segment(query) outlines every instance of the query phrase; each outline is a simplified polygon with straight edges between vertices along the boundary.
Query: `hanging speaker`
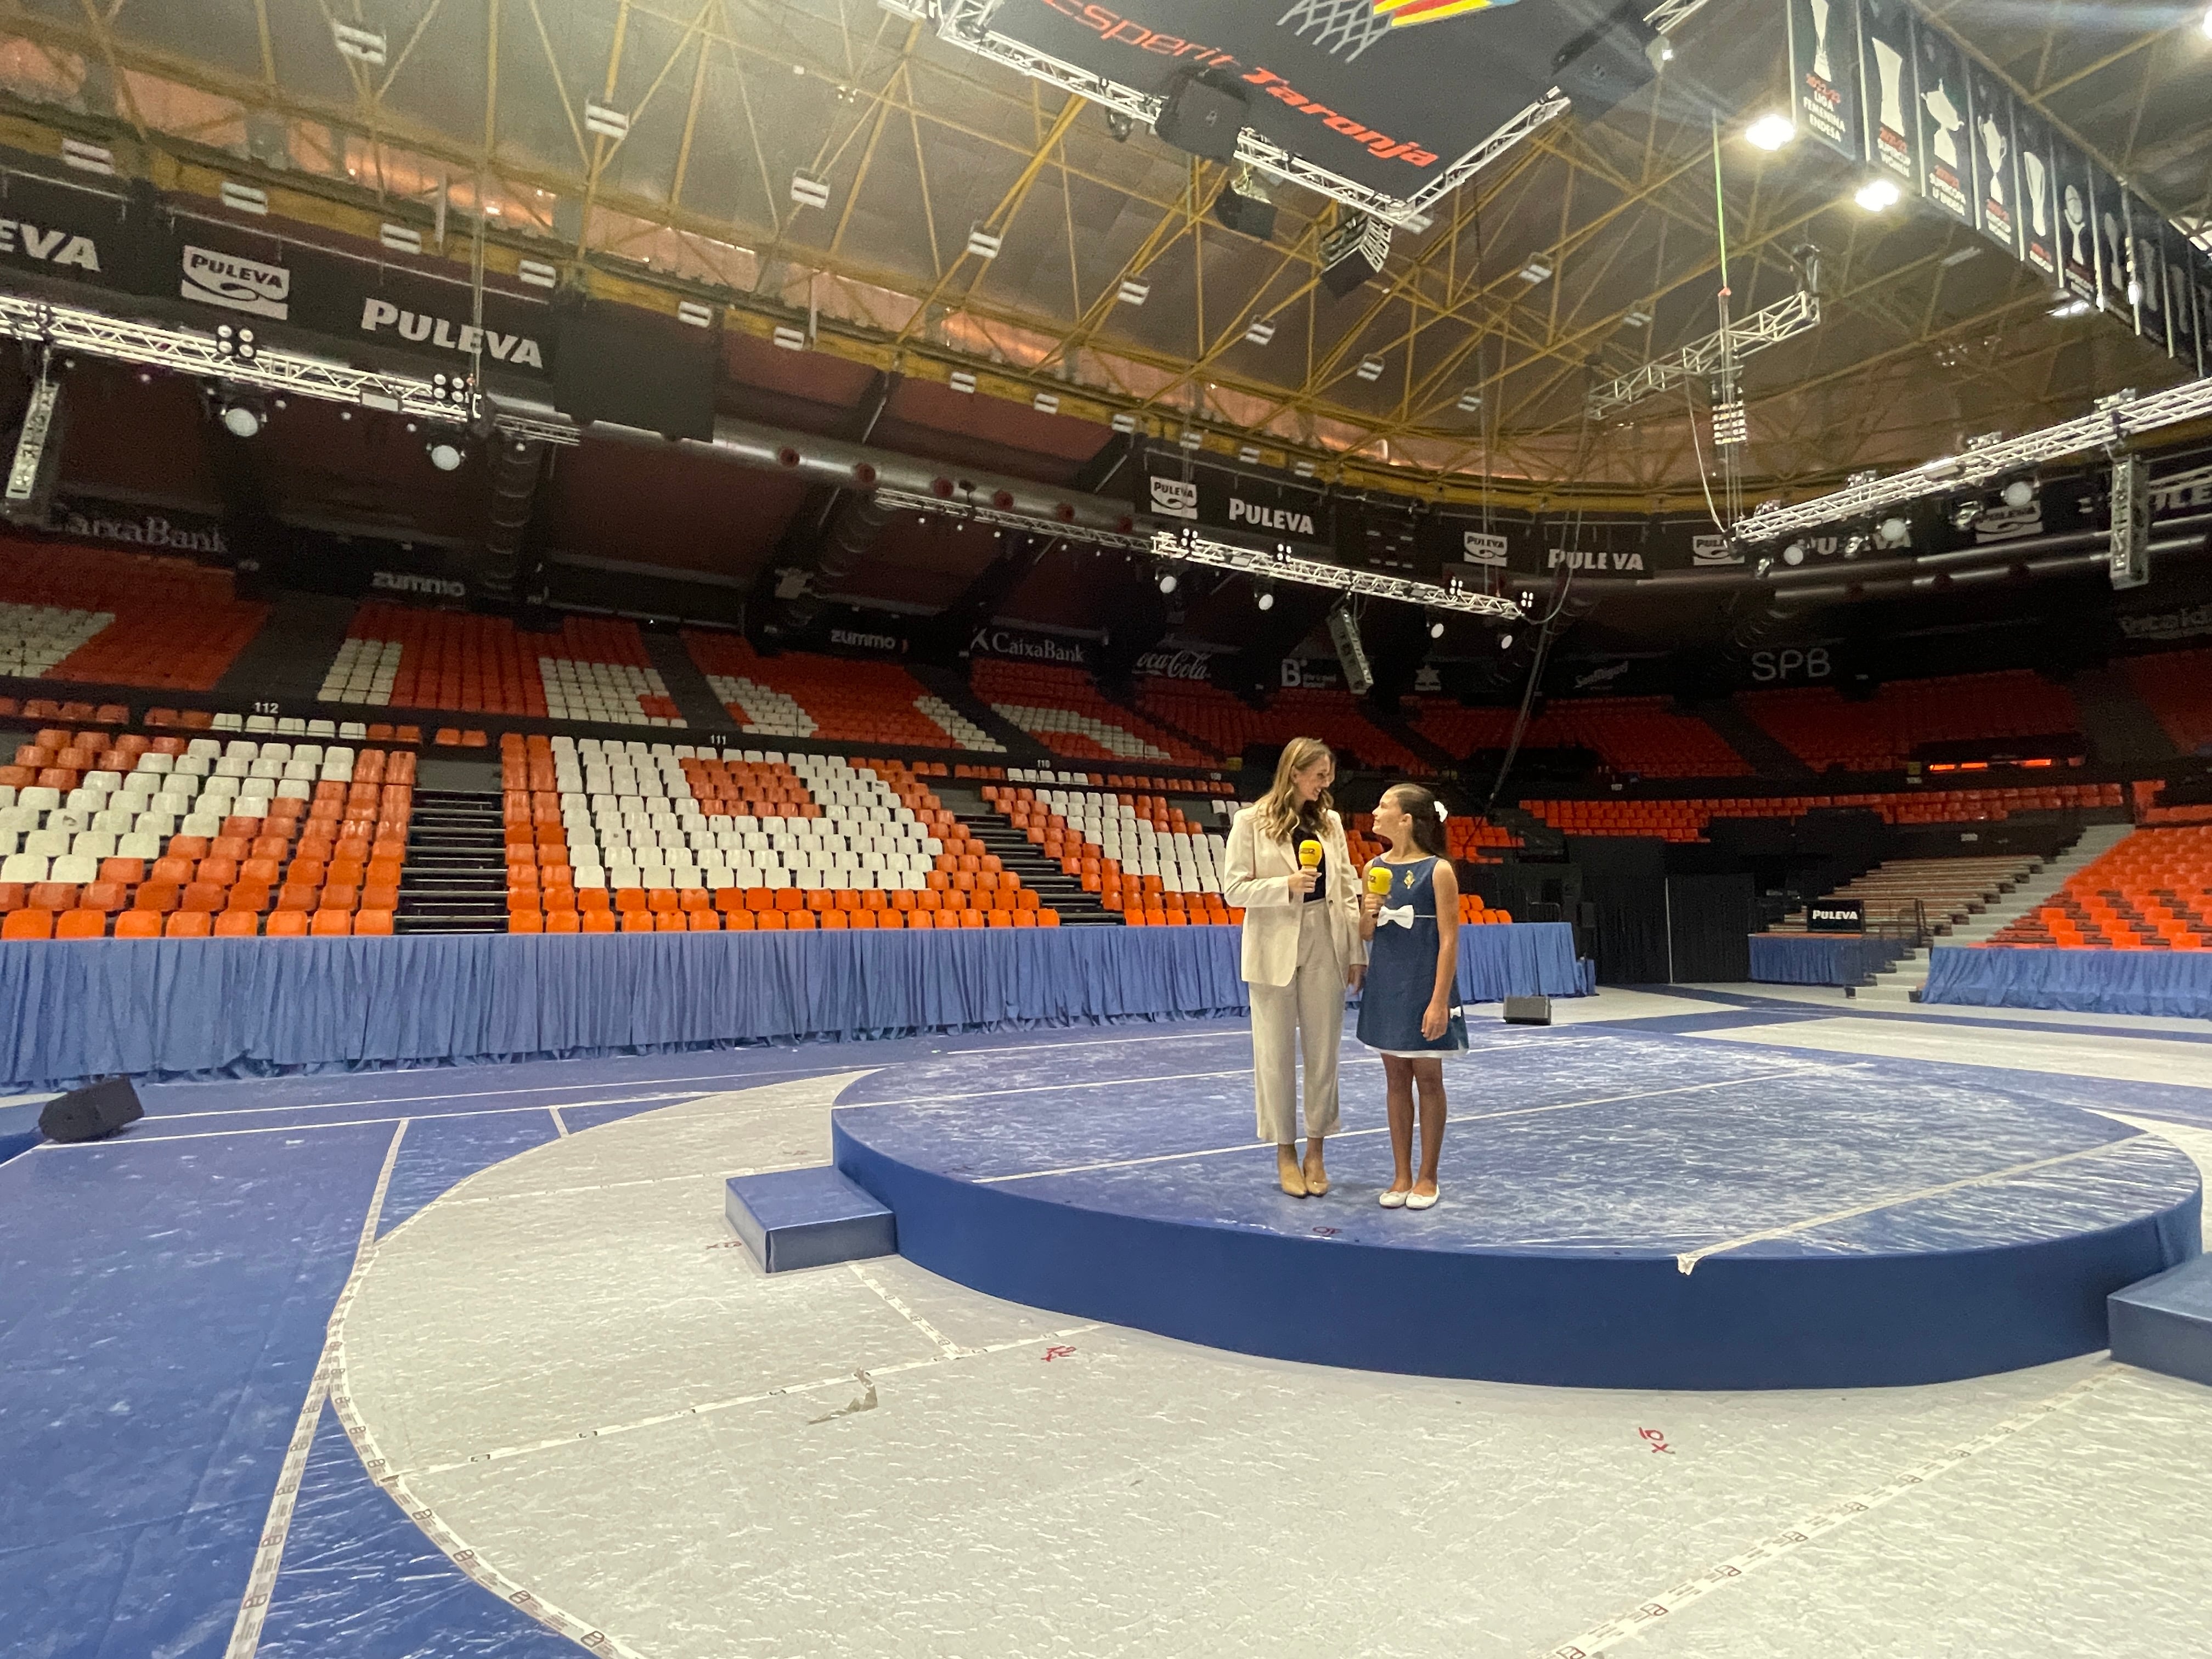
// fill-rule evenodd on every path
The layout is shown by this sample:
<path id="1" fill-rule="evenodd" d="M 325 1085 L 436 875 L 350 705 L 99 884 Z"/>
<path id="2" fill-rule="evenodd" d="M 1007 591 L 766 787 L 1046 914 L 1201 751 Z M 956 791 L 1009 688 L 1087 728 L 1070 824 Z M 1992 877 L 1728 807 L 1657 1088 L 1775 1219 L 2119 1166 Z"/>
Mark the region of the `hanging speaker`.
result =
<path id="1" fill-rule="evenodd" d="M 1571 42 L 1557 54 L 1553 65 L 1557 88 L 1569 97 L 1576 116 L 1585 121 L 1595 121 L 1656 76 L 1653 50 L 1660 34 L 1644 21 L 1642 0 L 1636 0 L 1615 16 Z"/>
<path id="2" fill-rule="evenodd" d="M 64 1095 L 47 1103 L 40 1115 L 39 1128 L 48 1139 L 65 1143 L 84 1142 L 109 1137 L 145 1115 L 129 1079 L 118 1076 Z"/>
<path id="3" fill-rule="evenodd" d="M 1228 228 L 1263 240 L 1271 239 L 1275 226 L 1276 210 L 1273 203 L 1247 195 L 1226 186 L 1215 198 L 1214 210 L 1218 220 Z"/>
<path id="4" fill-rule="evenodd" d="M 1216 86 L 1191 74 L 1177 77 L 1166 93 L 1154 126 L 1156 135 L 1170 144 L 1205 159 L 1227 162 L 1236 158 L 1238 138 L 1249 114 L 1246 98 L 1242 89 Z"/>
<path id="5" fill-rule="evenodd" d="M 1340 299 L 1353 292 L 1381 273 L 1390 247 L 1390 228 L 1386 223 L 1361 214 L 1349 213 L 1325 236 L 1321 245 L 1322 281 L 1331 295 Z"/>

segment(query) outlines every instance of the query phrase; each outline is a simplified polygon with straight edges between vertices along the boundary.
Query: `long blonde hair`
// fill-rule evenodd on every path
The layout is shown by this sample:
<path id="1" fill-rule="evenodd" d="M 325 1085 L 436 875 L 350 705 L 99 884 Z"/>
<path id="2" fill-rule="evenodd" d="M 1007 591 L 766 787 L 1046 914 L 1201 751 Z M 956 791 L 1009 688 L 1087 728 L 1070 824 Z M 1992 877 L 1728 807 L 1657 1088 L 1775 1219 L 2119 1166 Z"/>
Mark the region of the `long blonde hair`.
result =
<path id="1" fill-rule="evenodd" d="M 1333 753 L 1320 738 L 1302 737 L 1291 739 L 1281 751 L 1272 787 L 1255 805 L 1256 827 L 1273 840 L 1289 840 L 1294 829 L 1307 821 L 1296 799 L 1295 776 L 1324 757 L 1334 760 Z M 1332 793 L 1324 787 L 1313 802 L 1310 827 L 1318 831 L 1333 809 Z"/>

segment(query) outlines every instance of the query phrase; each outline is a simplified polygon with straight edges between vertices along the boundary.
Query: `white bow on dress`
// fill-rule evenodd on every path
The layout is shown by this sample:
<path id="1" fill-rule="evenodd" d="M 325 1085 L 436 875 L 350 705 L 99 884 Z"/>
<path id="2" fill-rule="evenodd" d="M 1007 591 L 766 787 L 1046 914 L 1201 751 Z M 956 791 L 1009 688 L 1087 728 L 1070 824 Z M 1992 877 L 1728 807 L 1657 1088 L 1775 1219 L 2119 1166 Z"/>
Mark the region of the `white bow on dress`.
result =
<path id="1" fill-rule="evenodd" d="M 1410 929 L 1414 926 L 1415 908 L 1409 904 L 1399 907 L 1383 907 L 1380 908 L 1377 918 L 1377 926 L 1395 925 Z"/>

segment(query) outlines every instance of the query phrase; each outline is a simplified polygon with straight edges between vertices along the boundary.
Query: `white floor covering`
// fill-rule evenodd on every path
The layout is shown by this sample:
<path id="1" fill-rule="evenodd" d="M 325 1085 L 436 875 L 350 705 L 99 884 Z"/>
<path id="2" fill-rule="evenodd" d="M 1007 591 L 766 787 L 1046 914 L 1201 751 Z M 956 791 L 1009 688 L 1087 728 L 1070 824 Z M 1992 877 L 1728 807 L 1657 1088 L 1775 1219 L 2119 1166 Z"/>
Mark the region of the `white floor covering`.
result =
<path id="1" fill-rule="evenodd" d="M 2042 1659 L 2212 1652 L 2212 1391 L 2094 1358 L 1960 1384 L 1896 1390 L 1720 1395 L 1555 1390 L 1389 1376 L 1252 1359 L 994 1302 L 894 1259 L 764 1278 L 723 1221 L 724 1176 L 827 1158 L 829 1104 L 854 1074 L 714 1094 L 559 1139 L 482 1171 L 379 1243 L 344 1316 L 338 1358 L 365 1453 L 385 1459 L 403 1498 L 521 1589 L 606 1632 L 615 1650 L 660 1659 L 844 1656 L 1539 1656 L 1622 1650 L 1666 1659 Z M 1699 1037 L 2202 1086 L 2212 1081 L 2212 1048 L 2157 1039 L 1985 1030 L 1844 1017 Z M 1726 1012 L 1733 1004 L 1612 992 L 1559 1010 L 1567 1021 Z M 2129 1118 L 2169 1138 L 2212 1169 L 2212 1132 Z M 1706 1589 L 1662 1617 L 1637 1610 L 1705 1575 Z"/>

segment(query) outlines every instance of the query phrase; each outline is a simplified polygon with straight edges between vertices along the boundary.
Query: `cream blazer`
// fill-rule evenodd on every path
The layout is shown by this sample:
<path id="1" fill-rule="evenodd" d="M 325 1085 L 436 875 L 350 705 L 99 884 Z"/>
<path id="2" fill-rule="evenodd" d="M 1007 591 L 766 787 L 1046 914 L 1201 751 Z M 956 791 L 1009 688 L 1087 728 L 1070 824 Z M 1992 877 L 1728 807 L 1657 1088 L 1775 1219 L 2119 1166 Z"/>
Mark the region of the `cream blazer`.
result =
<path id="1" fill-rule="evenodd" d="M 1249 983 L 1280 987 L 1289 985 L 1296 976 L 1303 898 L 1291 895 L 1287 879 L 1299 870 L 1294 842 L 1261 835 L 1254 806 L 1237 811 L 1230 831 L 1223 888 L 1225 904 L 1243 910 L 1242 978 Z M 1358 875 L 1350 856 L 1340 818 L 1330 811 L 1322 834 L 1328 890 L 1322 903 L 1329 914 L 1339 962 L 1347 967 L 1366 963 L 1366 948 L 1359 935 Z"/>

